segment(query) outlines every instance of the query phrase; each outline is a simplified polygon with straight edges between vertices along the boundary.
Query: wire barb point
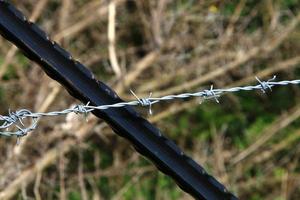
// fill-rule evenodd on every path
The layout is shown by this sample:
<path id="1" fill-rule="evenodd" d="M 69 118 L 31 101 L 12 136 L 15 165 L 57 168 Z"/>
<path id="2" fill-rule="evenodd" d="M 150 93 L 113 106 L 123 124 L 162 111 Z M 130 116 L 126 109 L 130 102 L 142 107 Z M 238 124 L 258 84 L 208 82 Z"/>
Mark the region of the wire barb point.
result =
<path id="1" fill-rule="evenodd" d="M 259 83 L 261 87 L 261 91 L 264 93 L 266 93 L 268 89 L 271 91 L 272 91 L 272 87 L 274 86 L 269 83 L 277 78 L 276 77 L 275 74 L 272 79 L 270 79 L 267 81 L 261 81 L 256 75 L 255 78 Z"/>
<path id="2" fill-rule="evenodd" d="M 218 97 L 221 95 L 216 95 L 216 94 L 213 88 L 213 86 L 212 84 L 209 90 L 204 90 L 203 92 L 203 96 L 205 99 L 209 99 L 214 98 L 217 103 L 219 103 Z"/>
<path id="3" fill-rule="evenodd" d="M 34 115 L 31 111 L 24 109 L 14 112 L 8 111 L 8 116 L 0 116 L 0 123 L 2 120 L 3 124 L 0 127 L 0 129 L 4 129 L 7 131 L 1 132 L 0 130 L 0 135 L 11 136 L 15 135 L 16 136 L 19 138 L 20 137 L 26 136 L 27 134 L 35 129 L 37 125 L 39 117 L 35 116 Z M 30 126 L 29 127 L 25 127 L 25 124 L 23 123 L 23 119 L 30 117 L 32 121 Z M 9 128 L 13 126 L 14 124 L 14 128 L 18 130 L 15 131 L 9 131 Z M 18 123 L 21 125 L 20 127 L 18 124 Z"/>
<path id="4" fill-rule="evenodd" d="M 149 106 L 149 114 L 151 115 L 153 114 L 152 109 L 152 104 L 153 104 L 150 98 L 151 98 L 152 94 L 152 92 L 150 93 L 148 98 L 139 98 L 131 89 L 130 91 L 135 98 L 137 99 L 138 103 L 142 106 Z"/>
<path id="5" fill-rule="evenodd" d="M 86 121 L 86 122 L 88 121 L 87 118 L 88 112 L 92 111 L 86 108 L 89 106 L 90 102 L 89 102 L 85 105 L 79 104 L 73 107 L 73 112 L 76 114 L 83 114 Z"/>

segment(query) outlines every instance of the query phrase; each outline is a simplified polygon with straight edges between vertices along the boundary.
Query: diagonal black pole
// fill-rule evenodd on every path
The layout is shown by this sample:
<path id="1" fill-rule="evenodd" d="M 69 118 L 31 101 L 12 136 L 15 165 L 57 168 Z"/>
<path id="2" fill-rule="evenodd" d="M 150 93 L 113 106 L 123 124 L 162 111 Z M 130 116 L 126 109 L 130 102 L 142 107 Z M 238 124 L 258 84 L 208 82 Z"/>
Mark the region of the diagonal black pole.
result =
<path id="1" fill-rule="evenodd" d="M 103 83 L 95 79 L 92 73 L 84 66 L 80 63 L 74 60 L 71 55 L 54 42 L 49 39 L 47 35 L 34 24 L 27 21 L 23 14 L 11 5 L 8 1 L 0 0 L 0 31 L 1 35 L 21 49 L 26 56 L 40 65 L 45 72 L 51 77 L 63 85 L 72 96 L 80 100 L 84 103 L 90 102 L 91 105 L 97 106 L 117 103 L 122 101 L 113 90 Z M 204 169 L 200 166 L 192 159 L 184 154 L 172 141 L 164 137 L 158 129 L 142 117 L 129 106 L 121 108 L 115 108 L 99 111 L 92 111 L 96 116 L 105 120 L 117 134 L 129 140 L 133 145 L 137 151 L 149 159 L 156 165 L 158 169 L 174 179 L 177 183 L 184 191 L 189 193 L 194 197 L 198 199 L 207 199 L 211 200 L 218 199 L 237 199 L 234 195 L 227 191 L 225 187 L 221 184 L 213 177 L 206 173 Z"/>

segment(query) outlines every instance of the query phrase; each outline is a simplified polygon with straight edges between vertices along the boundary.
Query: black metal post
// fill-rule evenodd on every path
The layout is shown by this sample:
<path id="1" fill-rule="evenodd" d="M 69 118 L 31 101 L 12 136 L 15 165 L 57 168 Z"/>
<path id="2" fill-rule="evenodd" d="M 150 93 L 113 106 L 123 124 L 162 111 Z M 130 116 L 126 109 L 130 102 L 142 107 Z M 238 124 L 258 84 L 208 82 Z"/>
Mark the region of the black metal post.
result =
<path id="1" fill-rule="evenodd" d="M 103 83 L 95 79 L 92 73 L 84 66 L 80 63 L 74 60 L 71 55 L 54 42 L 49 39 L 47 35 L 34 24 L 27 21 L 23 14 L 6 1 L 0 0 L 0 33 L 22 50 L 27 57 L 39 64 L 48 75 L 63 85 L 69 92 L 74 97 L 85 103 L 89 102 L 93 105 L 97 106 L 107 104 L 114 104 L 122 101 L 113 90 Z M 148 158 L 157 166 L 159 170 L 172 177 L 182 189 L 198 199 L 237 199 L 234 195 L 227 191 L 223 185 L 219 183 L 216 179 L 206 173 L 205 170 L 194 161 L 183 153 L 172 141 L 164 137 L 159 130 L 142 117 L 130 107 L 110 109 L 101 111 L 98 110 L 93 112 L 96 116 L 105 120 L 117 134 L 129 140 L 138 152 Z"/>

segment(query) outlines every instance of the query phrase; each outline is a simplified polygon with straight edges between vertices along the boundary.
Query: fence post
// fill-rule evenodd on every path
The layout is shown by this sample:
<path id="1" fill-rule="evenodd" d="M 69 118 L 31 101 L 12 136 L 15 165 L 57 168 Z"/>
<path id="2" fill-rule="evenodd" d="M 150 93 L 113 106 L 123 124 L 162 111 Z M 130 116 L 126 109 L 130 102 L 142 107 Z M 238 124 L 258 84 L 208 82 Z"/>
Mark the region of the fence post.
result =
<path id="1" fill-rule="evenodd" d="M 92 73 L 82 64 L 74 60 L 70 54 L 54 42 L 50 40 L 48 36 L 34 24 L 27 21 L 23 14 L 6 1 L 0 0 L 0 33 L 8 40 L 12 42 L 21 49 L 26 56 L 40 65 L 45 72 L 51 77 L 63 85 L 72 96 L 80 100 L 84 103 L 90 102 L 91 105 L 97 106 L 117 103 L 122 101 L 113 90 L 103 83 L 95 79 Z M 163 136 L 159 130 L 133 110 L 130 106 L 119 108 L 114 108 L 100 111 L 98 110 L 92 111 L 96 116 L 105 120 L 117 134 L 129 140 L 133 145 L 137 151 L 149 159 L 156 165 L 159 170 L 172 177 L 182 189 L 198 199 L 237 199 L 234 195 L 227 191 L 225 187 L 221 184 L 213 177 L 206 173 L 205 170 L 192 159 L 184 154 L 175 143 Z"/>

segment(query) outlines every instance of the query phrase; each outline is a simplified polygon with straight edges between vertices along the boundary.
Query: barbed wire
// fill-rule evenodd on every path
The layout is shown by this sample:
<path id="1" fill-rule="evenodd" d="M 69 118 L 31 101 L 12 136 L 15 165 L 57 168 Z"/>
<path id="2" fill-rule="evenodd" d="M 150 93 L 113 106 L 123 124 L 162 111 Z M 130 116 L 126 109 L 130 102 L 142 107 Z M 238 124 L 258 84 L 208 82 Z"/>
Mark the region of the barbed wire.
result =
<path id="1" fill-rule="evenodd" d="M 122 102 L 109 105 L 93 106 L 89 105 L 90 103 L 83 105 L 77 105 L 71 108 L 60 111 L 55 111 L 44 113 L 40 112 L 34 113 L 26 109 L 22 109 L 12 113 L 9 109 L 9 114 L 6 116 L 0 115 L 0 135 L 7 136 L 13 136 L 22 137 L 26 135 L 30 132 L 36 129 L 38 122 L 41 117 L 52 116 L 66 115 L 70 113 L 83 114 L 86 116 L 89 113 L 95 110 L 104 110 L 112 108 L 118 108 L 128 106 L 148 106 L 150 116 L 152 113 L 152 105 L 163 101 L 167 101 L 179 99 L 183 99 L 195 97 L 206 99 L 214 99 L 218 104 L 219 102 L 218 98 L 222 95 L 226 93 L 232 93 L 242 91 L 247 91 L 260 90 L 266 94 L 267 90 L 272 91 L 272 87 L 277 86 L 281 86 L 293 84 L 300 84 L 300 80 L 296 80 L 274 81 L 277 76 L 273 76 L 273 78 L 266 81 L 262 81 L 257 77 L 255 77 L 259 84 L 255 85 L 243 86 L 235 87 L 224 89 L 214 89 L 212 84 L 209 90 L 207 89 L 199 92 L 191 93 L 185 93 L 174 95 L 169 95 L 161 97 L 151 97 L 152 93 L 151 92 L 148 98 L 140 98 L 131 90 L 130 90 L 133 95 L 137 100 L 126 102 Z M 30 125 L 26 127 L 23 121 L 26 119 L 27 118 L 31 119 Z"/>

